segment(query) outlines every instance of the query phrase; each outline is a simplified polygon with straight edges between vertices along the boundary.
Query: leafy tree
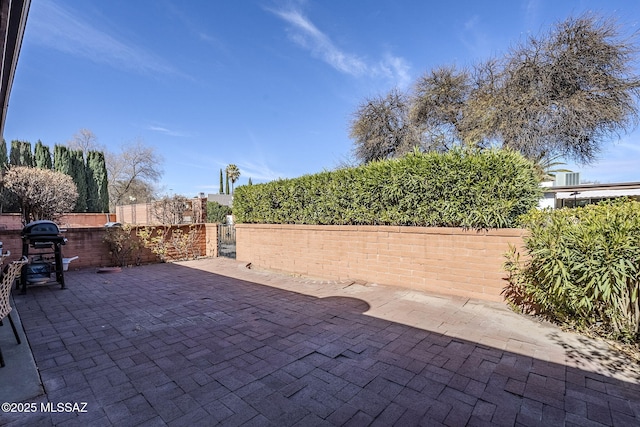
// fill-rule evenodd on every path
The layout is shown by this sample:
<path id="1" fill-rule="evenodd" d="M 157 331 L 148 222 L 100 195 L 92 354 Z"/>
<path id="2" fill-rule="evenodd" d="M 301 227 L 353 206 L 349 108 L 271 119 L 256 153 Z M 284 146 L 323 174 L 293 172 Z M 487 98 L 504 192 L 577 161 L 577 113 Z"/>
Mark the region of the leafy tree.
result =
<path id="1" fill-rule="evenodd" d="M 354 156 L 364 163 L 383 159 L 410 152 L 415 145 L 420 145 L 420 135 L 419 128 L 411 123 L 408 116 L 409 106 L 407 97 L 395 88 L 385 96 L 368 99 L 360 105 L 355 113 L 350 126 L 350 137 L 354 139 Z"/>
<path id="2" fill-rule="evenodd" d="M 231 182 L 232 188 L 231 193 L 233 193 L 233 186 L 240 176 L 240 172 L 238 168 L 235 164 L 229 164 L 226 169 L 226 173 L 227 177 Z"/>
<path id="3" fill-rule="evenodd" d="M 11 165 L 16 166 L 22 166 L 33 167 L 33 155 L 31 149 L 31 143 L 25 141 L 13 140 L 11 143 L 11 148 L 10 157 L 9 161 Z"/>
<path id="4" fill-rule="evenodd" d="M 223 174 L 222 169 L 220 169 L 220 173 L 219 180 L 220 181 L 219 194 L 224 194 L 223 183 Z"/>
<path id="5" fill-rule="evenodd" d="M 253 185 L 251 177 L 250 178 L 249 176 L 248 185 Z"/>
<path id="6" fill-rule="evenodd" d="M 142 141 L 138 141 L 124 145 L 118 153 L 106 153 L 106 163 L 108 176 L 110 209 L 133 197 L 140 202 L 152 200 L 155 191 L 154 185 L 162 175 L 162 158 L 154 147 L 145 145 Z"/>
<path id="7" fill-rule="evenodd" d="M 42 169 L 52 169 L 52 160 L 50 151 L 48 146 L 43 145 L 39 139 L 35 146 L 35 154 L 34 158 L 35 162 L 35 166 Z"/>
<path id="8" fill-rule="evenodd" d="M 547 155 L 543 153 L 537 157 L 534 161 L 535 170 L 538 175 L 541 182 L 546 181 L 552 181 L 555 179 L 556 173 L 563 172 L 572 172 L 571 170 L 561 167 L 562 165 L 566 165 L 566 163 L 561 161 L 561 157 L 557 155 L 553 156 Z"/>
<path id="9" fill-rule="evenodd" d="M 72 210 L 77 200 L 77 190 L 71 177 L 63 173 L 50 170 L 20 166 L 14 166 L 5 173 L 3 185 L 17 197 L 22 214 L 24 224 L 38 219 L 55 220 L 64 213 Z"/>
<path id="10" fill-rule="evenodd" d="M 229 176 L 230 175 L 226 174 L 226 187 L 225 194 L 228 195 L 230 194 L 229 187 Z"/>
<path id="11" fill-rule="evenodd" d="M 87 210 L 90 212 L 109 212 L 109 202 L 108 187 L 107 172 L 104 153 L 100 151 L 89 151 L 87 154 L 86 175 L 87 183 Z"/>

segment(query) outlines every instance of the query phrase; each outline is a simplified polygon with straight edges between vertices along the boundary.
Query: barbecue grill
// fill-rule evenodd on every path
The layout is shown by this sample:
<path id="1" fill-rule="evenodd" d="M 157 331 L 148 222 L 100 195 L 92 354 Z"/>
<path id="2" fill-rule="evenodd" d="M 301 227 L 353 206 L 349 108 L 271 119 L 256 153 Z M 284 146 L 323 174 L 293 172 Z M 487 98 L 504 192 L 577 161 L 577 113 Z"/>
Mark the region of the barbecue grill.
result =
<path id="1" fill-rule="evenodd" d="M 60 284 L 63 289 L 65 286 L 63 268 L 62 246 L 66 244 L 67 240 L 61 233 L 59 227 L 55 222 L 46 220 L 39 220 L 27 224 L 22 230 L 21 235 L 23 243 L 22 246 L 22 255 L 30 260 L 22 269 L 20 282 L 22 286 L 21 292 L 25 294 L 27 284 L 45 283 L 49 281 L 52 273 L 54 273 L 56 282 Z M 53 262 L 46 260 L 53 255 Z"/>

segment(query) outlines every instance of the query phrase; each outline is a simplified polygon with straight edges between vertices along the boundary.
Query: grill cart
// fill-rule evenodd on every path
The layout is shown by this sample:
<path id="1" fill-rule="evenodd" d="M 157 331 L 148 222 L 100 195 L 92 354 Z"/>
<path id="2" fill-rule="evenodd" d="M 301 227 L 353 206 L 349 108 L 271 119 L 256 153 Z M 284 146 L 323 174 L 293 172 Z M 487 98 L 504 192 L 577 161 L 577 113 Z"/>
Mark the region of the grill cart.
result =
<path id="1" fill-rule="evenodd" d="M 21 289 L 21 293 L 26 293 L 27 284 L 41 284 L 51 282 L 51 275 L 55 273 L 55 281 L 61 285 L 61 288 L 65 288 L 62 250 L 62 246 L 66 244 L 67 240 L 61 233 L 56 223 L 46 220 L 32 221 L 24 227 L 21 232 L 22 242 L 22 256 L 29 258 L 29 263 L 23 266 L 20 279 Z"/>

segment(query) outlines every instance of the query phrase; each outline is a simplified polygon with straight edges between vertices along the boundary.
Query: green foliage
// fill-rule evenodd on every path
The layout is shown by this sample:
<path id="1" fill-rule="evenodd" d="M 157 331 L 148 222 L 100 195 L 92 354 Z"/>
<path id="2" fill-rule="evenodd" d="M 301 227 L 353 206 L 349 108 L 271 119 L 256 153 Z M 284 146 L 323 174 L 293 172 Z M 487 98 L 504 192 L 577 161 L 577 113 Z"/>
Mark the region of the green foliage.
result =
<path id="1" fill-rule="evenodd" d="M 74 211 L 82 213 L 87 211 L 87 182 L 83 151 L 79 150 L 70 150 L 69 153 L 71 161 L 71 173 L 70 175 L 76 185 L 78 192 L 78 199 Z"/>
<path id="2" fill-rule="evenodd" d="M 239 168 L 234 164 L 229 164 L 226 168 L 226 173 L 227 177 L 231 182 L 232 188 L 231 193 L 233 193 L 233 190 L 235 182 L 237 181 L 241 174 Z"/>
<path id="3" fill-rule="evenodd" d="M 231 207 L 220 204 L 216 202 L 207 202 L 207 223 L 220 223 L 224 224 L 226 221 L 226 215 L 231 215 L 232 211 Z"/>
<path id="4" fill-rule="evenodd" d="M 54 170 L 68 175 L 72 177 L 72 171 L 71 156 L 67 146 L 57 145 L 57 143 L 54 147 Z"/>
<path id="5" fill-rule="evenodd" d="M 109 202 L 107 172 L 105 158 L 103 152 L 95 151 L 89 151 L 87 154 L 86 175 L 87 183 L 87 210 L 90 212 L 109 212 Z"/>
<path id="6" fill-rule="evenodd" d="M 43 145 L 39 139 L 35 146 L 35 156 L 34 154 L 35 167 L 43 169 L 52 169 L 52 160 L 50 151 L 48 146 Z"/>
<path id="7" fill-rule="evenodd" d="M 570 324 L 580 328 L 587 328 L 611 337 L 625 341 L 638 341 L 640 337 L 640 308 L 638 298 L 640 283 L 640 202 L 620 199 L 580 208 L 545 211 L 533 211 L 523 217 L 522 222 L 530 231 L 525 240 L 527 256 L 523 262 L 513 248 L 505 265 L 511 276 L 510 285 L 507 289 L 507 296 L 513 304 L 521 307 L 526 306 L 561 323 Z"/>
<path id="8" fill-rule="evenodd" d="M 11 143 L 11 150 L 10 154 L 9 163 L 14 166 L 20 166 L 33 167 L 34 163 L 31 148 L 31 143 L 25 141 L 13 140 Z"/>
<path id="9" fill-rule="evenodd" d="M 262 184 L 239 187 L 234 198 L 234 213 L 238 222 L 259 223 L 335 224 L 442 226 L 476 228 L 500 228 L 513 226 L 519 216 L 537 205 L 541 193 L 533 164 L 515 152 L 506 150 L 488 150 L 480 152 L 456 149 L 445 153 L 412 153 L 400 159 L 373 162 L 366 165 Z"/>
<path id="10" fill-rule="evenodd" d="M 221 168 L 220 170 L 220 174 L 219 179 L 220 183 L 219 190 L 219 194 L 224 194 L 223 183 L 223 173 Z"/>
<path id="11" fill-rule="evenodd" d="M 15 212 L 19 211 L 19 202 L 14 193 L 5 188 L 3 181 L 0 185 L 0 212 Z M 6 142 L 3 138 L 0 147 L 0 177 L 3 177 L 9 165 L 9 161 L 7 153 L 7 147 Z"/>
<path id="12" fill-rule="evenodd" d="M 6 142 L 3 138 L 1 143 L 0 146 L 0 171 L 3 172 L 5 171 L 9 163 L 9 161 L 7 153 L 7 147 Z"/>

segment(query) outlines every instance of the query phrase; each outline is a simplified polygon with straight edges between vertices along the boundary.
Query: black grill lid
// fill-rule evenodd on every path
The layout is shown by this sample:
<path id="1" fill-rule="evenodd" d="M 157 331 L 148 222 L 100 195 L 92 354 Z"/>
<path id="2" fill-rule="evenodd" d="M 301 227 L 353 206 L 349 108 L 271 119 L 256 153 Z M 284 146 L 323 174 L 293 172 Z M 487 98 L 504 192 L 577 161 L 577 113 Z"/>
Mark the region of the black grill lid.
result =
<path id="1" fill-rule="evenodd" d="M 52 221 L 46 220 L 40 220 L 31 222 L 24 227 L 21 233 L 22 236 L 59 236 L 59 229 L 56 223 Z"/>

